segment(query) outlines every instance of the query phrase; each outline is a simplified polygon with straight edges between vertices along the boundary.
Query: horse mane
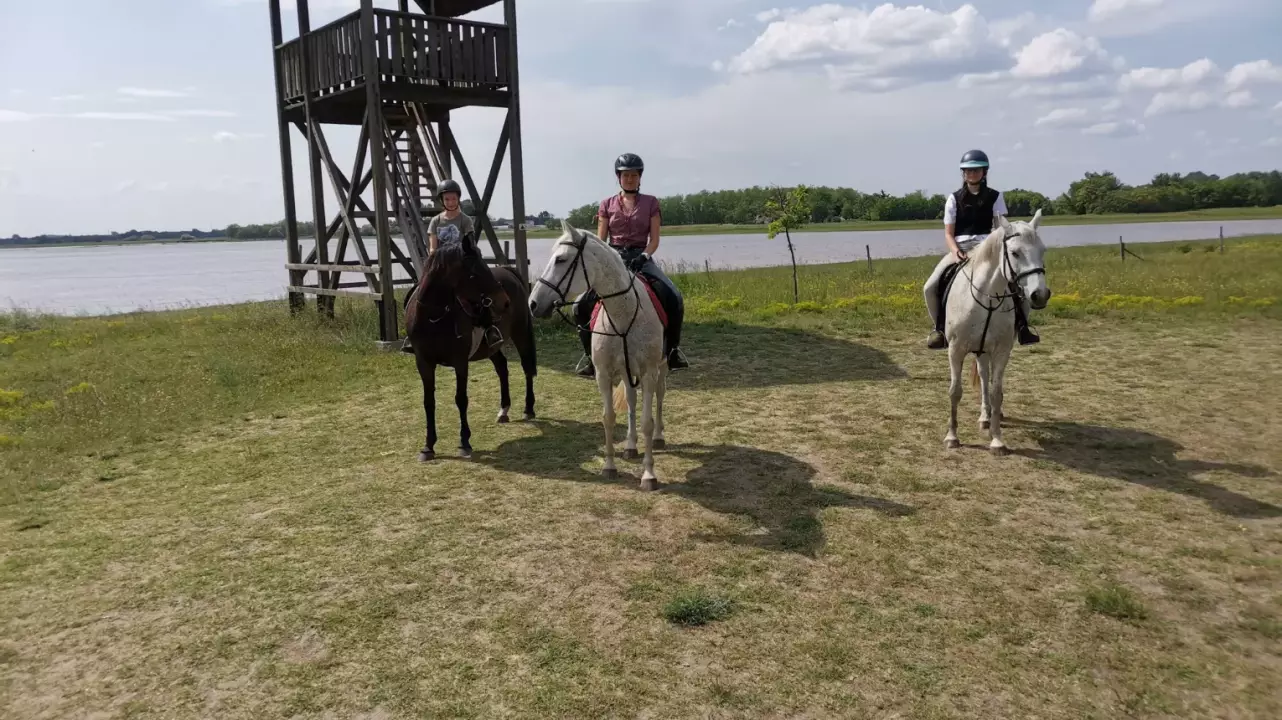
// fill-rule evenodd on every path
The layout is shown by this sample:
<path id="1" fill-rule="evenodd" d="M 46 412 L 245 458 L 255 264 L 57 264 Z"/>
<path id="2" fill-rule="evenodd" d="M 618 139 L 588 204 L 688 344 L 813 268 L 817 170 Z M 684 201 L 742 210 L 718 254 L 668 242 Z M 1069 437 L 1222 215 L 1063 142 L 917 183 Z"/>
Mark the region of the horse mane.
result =
<path id="1" fill-rule="evenodd" d="M 986 264 L 1000 261 L 1003 245 L 1004 230 L 999 228 L 992 232 L 972 250 L 967 254 L 973 263 Z"/>
<path id="2" fill-rule="evenodd" d="M 422 279 L 422 284 L 426 285 L 429 281 L 442 279 L 451 269 L 462 263 L 465 258 L 465 252 L 461 243 L 445 243 L 440 245 L 427 259 L 423 266 Z"/>

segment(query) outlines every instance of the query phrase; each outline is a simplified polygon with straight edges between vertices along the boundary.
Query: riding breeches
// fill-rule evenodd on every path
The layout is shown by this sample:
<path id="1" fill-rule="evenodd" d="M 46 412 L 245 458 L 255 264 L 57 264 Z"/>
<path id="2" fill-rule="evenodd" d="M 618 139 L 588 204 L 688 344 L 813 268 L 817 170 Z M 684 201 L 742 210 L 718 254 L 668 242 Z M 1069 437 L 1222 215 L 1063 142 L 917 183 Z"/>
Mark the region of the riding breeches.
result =
<path id="1" fill-rule="evenodd" d="M 664 334 L 667 346 L 665 351 L 680 345 L 684 308 L 683 297 L 677 288 L 653 259 L 648 259 L 640 270 L 641 274 L 658 281 L 653 285 L 668 316 L 668 324 Z M 576 301 L 574 309 L 575 322 L 580 328 L 580 334 L 586 348 L 589 343 L 592 332 L 588 328 L 591 318 L 592 309 L 598 297 L 594 290 L 589 290 Z"/>
<path id="2" fill-rule="evenodd" d="M 923 287 L 923 294 L 932 322 L 937 322 L 940 315 L 941 300 L 939 292 L 939 283 L 943 274 L 948 267 L 956 262 L 951 252 L 941 258 Z M 968 253 L 987 236 L 956 236 L 957 243 L 963 251 Z"/>

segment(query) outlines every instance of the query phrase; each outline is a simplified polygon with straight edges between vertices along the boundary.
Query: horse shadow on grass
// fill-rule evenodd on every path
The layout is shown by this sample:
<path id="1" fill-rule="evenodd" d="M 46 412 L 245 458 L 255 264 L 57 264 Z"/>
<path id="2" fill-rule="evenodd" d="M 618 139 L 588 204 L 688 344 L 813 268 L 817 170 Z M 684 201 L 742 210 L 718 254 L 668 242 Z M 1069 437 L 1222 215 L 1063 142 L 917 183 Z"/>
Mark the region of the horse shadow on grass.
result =
<path id="1" fill-rule="evenodd" d="M 698 463 L 681 483 L 662 476 L 660 492 L 681 496 L 721 515 L 739 519 L 740 529 L 726 529 L 698 535 L 699 540 L 736 544 L 814 557 L 826 540 L 819 513 L 829 507 L 868 509 L 890 516 L 907 516 L 917 512 L 913 507 L 874 497 L 854 495 L 836 489 L 816 487 L 811 483 L 818 473 L 812 465 L 782 453 L 737 445 L 670 444 L 666 450 L 656 453 L 656 462 L 666 454 Z M 536 475 L 546 479 L 622 486 L 637 489 L 641 461 L 617 460 L 621 478 L 607 481 L 597 470 L 587 471 L 580 466 L 602 457 L 603 427 L 573 420 L 531 420 L 542 432 L 538 435 L 505 442 L 492 451 L 476 451 L 474 461 L 507 472 Z"/>
<path id="2" fill-rule="evenodd" d="M 669 376 L 668 387 L 699 389 L 732 389 L 849 381 L 882 381 L 908 378 L 908 373 L 880 349 L 823 333 L 804 329 L 738 324 L 727 319 L 684 323 L 681 346 L 692 366 Z M 582 351 L 572 329 L 559 324 L 540 328 L 540 366 L 553 371 L 571 373 Z"/>
<path id="3" fill-rule="evenodd" d="M 1177 459 L 1176 454 L 1184 449 L 1178 442 L 1141 430 L 1098 426 L 1069 422 L 1029 422 L 1007 418 L 1002 425 L 1024 429 L 1041 445 L 1040 451 L 1019 449 L 1016 453 L 1027 457 L 1047 460 L 1089 474 L 1117 479 L 1147 487 L 1200 498 L 1221 514 L 1242 518 L 1269 518 L 1282 516 L 1282 508 L 1250 498 L 1216 485 L 1195 479 L 1193 475 L 1213 471 L 1225 471 L 1252 478 L 1261 478 L 1273 475 L 1271 471 L 1261 466 Z"/>

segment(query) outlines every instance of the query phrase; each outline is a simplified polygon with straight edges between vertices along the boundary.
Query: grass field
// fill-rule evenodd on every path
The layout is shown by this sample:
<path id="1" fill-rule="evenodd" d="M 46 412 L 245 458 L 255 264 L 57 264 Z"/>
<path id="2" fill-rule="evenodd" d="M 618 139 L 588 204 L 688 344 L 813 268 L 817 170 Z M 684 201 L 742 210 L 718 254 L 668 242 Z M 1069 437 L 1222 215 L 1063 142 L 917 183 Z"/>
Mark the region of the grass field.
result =
<path id="1" fill-rule="evenodd" d="M 373 350 L 374 321 L 365 307 L 341 303 L 336 321 L 289 317 L 282 302 L 86 320 L 0 315 L 0 715 L 6 718 L 551 717 L 1282 718 L 1282 391 L 1277 387 L 1282 349 L 1282 236 L 1231 239 L 1223 256 L 1208 242 L 1133 247 L 1146 260 L 1121 263 L 1111 248 L 1056 249 L 1047 256 L 1052 305 L 1034 317 L 1044 343 L 1016 350 L 1007 379 L 1009 458 L 988 455 L 968 386 L 962 451 L 946 452 L 946 357 L 922 347 L 927 328 L 918 288 L 933 258 L 802 268 L 802 304 L 792 305 L 789 268 L 684 275 L 691 370 L 673 376 L 667 406 L 668 450 L 657 457 L 660 493 L 635 490 L 639 463 L 621 462 L 621 480 L 602 481 L 596 386 L 570 375 L 578 346 L 564 325 L 540 323 L 539 420 L 496 425 L 497 386 L 489 366 L 475 365 L 471 390 L 474 461 L 413 462 L 423 436 L 420 385 L 409 356 Z M 457 442 L 457 417 L 447 391 L 438 405 L 442 456 Z"/>

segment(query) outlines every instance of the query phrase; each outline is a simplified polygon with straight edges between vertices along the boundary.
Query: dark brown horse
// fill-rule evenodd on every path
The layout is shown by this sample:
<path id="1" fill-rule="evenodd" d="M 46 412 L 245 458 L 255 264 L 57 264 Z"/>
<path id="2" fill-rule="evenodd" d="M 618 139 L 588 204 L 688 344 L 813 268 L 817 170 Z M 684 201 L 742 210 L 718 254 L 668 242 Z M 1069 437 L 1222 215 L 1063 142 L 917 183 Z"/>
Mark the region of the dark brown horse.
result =
<path id="1" fill-rule="evenodd" d="M 418 457 L 421 462 L 435 458 L 434 446 L 437 440 L 435 417 L 435 372 L 438 365 L 454 368 L 456 376 L 456 402 L 460 417 L 460 456 L 471 458 L 467 386 L 470 363 L 490 358 L 500 380 L 501 398 L 498 422 L 506 424 L 511 403 L 507 357 L 502 352 L 503 340 L 513 342 L 519 354 L 526 381 L 524 418 L 528 420 L 535 418 L 533 380 L 537 372 L 535 339 L 525 286 L 517 273 L 506 267 L 488 267 L 469 234 L 459 243 L 443 243 L 426 261 L 418 283 L 406 303 L 407 339 L 413 350 L 423 386 L 427 431 L 426 443 Z M 501 333 L 502 340 L 494 342 L 494 329 L 485 330 L 490 323 Z"/>

